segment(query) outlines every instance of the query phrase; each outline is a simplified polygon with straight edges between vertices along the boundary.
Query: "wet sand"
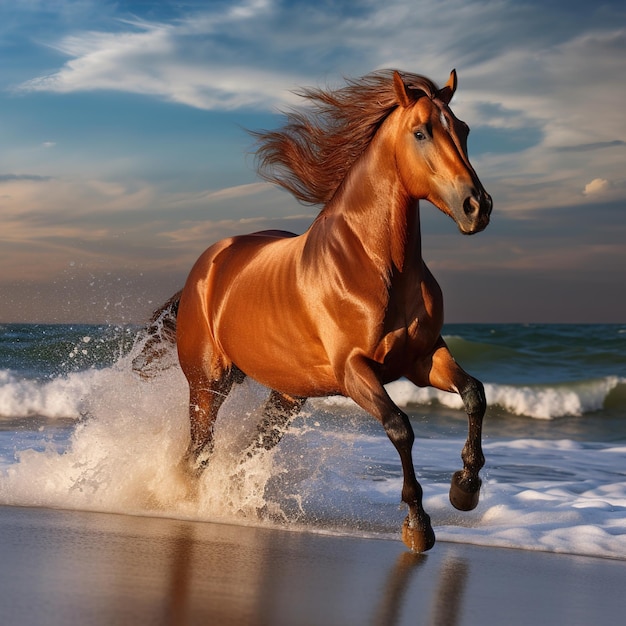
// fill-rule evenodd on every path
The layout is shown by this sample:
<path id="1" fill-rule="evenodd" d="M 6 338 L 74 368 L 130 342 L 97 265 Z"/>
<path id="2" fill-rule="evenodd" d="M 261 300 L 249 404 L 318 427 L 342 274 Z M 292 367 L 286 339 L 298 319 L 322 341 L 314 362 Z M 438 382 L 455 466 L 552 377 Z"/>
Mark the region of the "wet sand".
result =
<path id="1" fill-rule="evenodd" d="M 439 626 L 481 625 L 498 626 L 565 624 L 569 626 L 621 624 L 626 613 L 626 561 L 600 559 L 439 542 L 427 555 L 410 555 L 399 541 L 330 536 L 304 532 L 116 515 L 0 506 L 0 624 L 26 626 L 172 624 L 322 625 L 326 626 L 420 624 Z"/>

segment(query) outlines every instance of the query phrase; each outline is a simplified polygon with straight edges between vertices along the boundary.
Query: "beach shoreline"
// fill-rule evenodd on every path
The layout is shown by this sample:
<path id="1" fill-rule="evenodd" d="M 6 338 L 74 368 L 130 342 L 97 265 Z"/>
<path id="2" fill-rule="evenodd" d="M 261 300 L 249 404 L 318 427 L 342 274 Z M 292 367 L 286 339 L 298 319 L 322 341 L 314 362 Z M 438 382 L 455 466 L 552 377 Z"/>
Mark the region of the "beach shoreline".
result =
<path id="1" fill-rule="evenodd" d="M 38 624 L 207 624 L 429 624 L 458 626 L 462 624 L 541 624 L 596 625 L 621 623 L 626 606 L 622 591 L 626 578 L 626 564 L 619 560 L 480 546 L 439 541 L 429 553 L 419 556 L 406 551 L 400 540 L 374 539 L 268 528 L 54 509 L 0 506 L 0 587 L 3 591 L 0 607 L 0 623 L 26 626 Z"/>

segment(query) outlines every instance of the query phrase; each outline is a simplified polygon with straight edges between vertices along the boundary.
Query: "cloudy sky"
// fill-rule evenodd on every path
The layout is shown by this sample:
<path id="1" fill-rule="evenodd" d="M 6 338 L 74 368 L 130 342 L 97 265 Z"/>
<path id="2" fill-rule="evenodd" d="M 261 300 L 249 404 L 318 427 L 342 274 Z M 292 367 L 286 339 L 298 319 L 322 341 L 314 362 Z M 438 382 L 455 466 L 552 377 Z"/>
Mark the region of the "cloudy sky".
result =
<path id="1" fill-rule="evenodd" d="M 383 67 L 423 73 L 442 85 L 456 67 L 460 84 L 451 108 L 471 126 L 469 156 L 495 203 L 492 224 L 474 237 L 462 237 L 452 222 L 427 203 L 422 204 L 424 256 L 445 290 L 447 321 L 626 322 L 626 11 L 623 1 L 549 0 L 226 0 L 211 1 L 0 0 L 0 322 L 138 322 L 182 285 L 194 260 L 210 243 L 224 236 L 272 227 L 304 232 L 316 212 L 257 179 L 249 130 L 280 125 L 279 109 L 298 103 L 292 91 L 299 86 L 340 86 L 344 77 L 355 77 Z"/>

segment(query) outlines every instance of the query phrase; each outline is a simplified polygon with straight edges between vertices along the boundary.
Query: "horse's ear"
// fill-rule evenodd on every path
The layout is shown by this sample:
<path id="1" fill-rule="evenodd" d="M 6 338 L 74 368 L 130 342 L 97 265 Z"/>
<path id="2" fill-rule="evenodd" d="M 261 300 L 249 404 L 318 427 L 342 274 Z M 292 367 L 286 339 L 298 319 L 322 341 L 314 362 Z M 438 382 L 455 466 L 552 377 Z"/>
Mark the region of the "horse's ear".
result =
<path id="1" fill-rule="evenodd" d="M 456 71 L 457 70 L 453 69 L 450 74 L 449 78 L 446 84 L 438 93 L 438 98 L 447 104 L 451 101 L 457 87 L 457 76 Z"/>
<path id="2" fill-rule="evenodd" d="M 412 103 L 412 99 L 409 90 L 398 72 L 394 70 L 393 78 L 394 88 L 397 100 L 402 107 L 406 108 Z"/>

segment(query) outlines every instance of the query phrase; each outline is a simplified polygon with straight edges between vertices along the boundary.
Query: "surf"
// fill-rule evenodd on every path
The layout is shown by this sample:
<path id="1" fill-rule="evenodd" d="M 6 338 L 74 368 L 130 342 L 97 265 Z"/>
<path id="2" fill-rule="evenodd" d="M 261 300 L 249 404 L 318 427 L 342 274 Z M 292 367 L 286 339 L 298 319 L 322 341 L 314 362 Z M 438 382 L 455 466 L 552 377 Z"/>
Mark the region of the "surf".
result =
<path id="1" fill-rule="evenodd" d="M 379 425 L 353 403 L 338 397 L 314 400 L 274 450 L 241 464 L 241 451 L 259 417 L 268 390 L 247 381 L 224 405 L 217 424 L 215 462 L 193 490 L 178 468 L 188 442 L 187 391 L 173 350 L 153 379 L 143 379 L 132 372 L 132 361 L 146 337 L 136 330 L 121 333 L 98 357 L 82 353 L 101 345 L 99 332 L 111 338 L 111 330 L 59 327 L 42 338 L 33 328 L 11 332 L 23 342 L 58 341 L 56 348 L 26 346 L 29 356 L 18 369 L 9 367 L 6 358 L 0 370 L 0 504 L 35 506 L 287 528 L 294 531 L 395 538 L 401 470 Z M 407 410 L 417 435 L 414 450 L 425 485 L 425 500 L 441 540 L 623 558 L 626 554 L 626 484 L 622 471 L 626 457 L 626 439 L 622 425 L 626 406 L 626 383 L 615 374 L 599 378 L 515 385 L 487 382 L 486 389 L 491 405 L 487 414 L 485 448 L 490 459 L 485 467 L 483 504 L 474 513 L 458 515 L 446 503 L 450 469 L 457 461 L 466 417 L 462 408 L 455 408 L 453 395 L 418 389 L 402 380 L 389 386 L 390 395 Z M 83 358 L 83 369 L 74 369 L 72 351 Z M 614 430 L 608 429 L 608 415 L 614 415 Z M 7 340 L 0 337 L 0 355 Z"/>

